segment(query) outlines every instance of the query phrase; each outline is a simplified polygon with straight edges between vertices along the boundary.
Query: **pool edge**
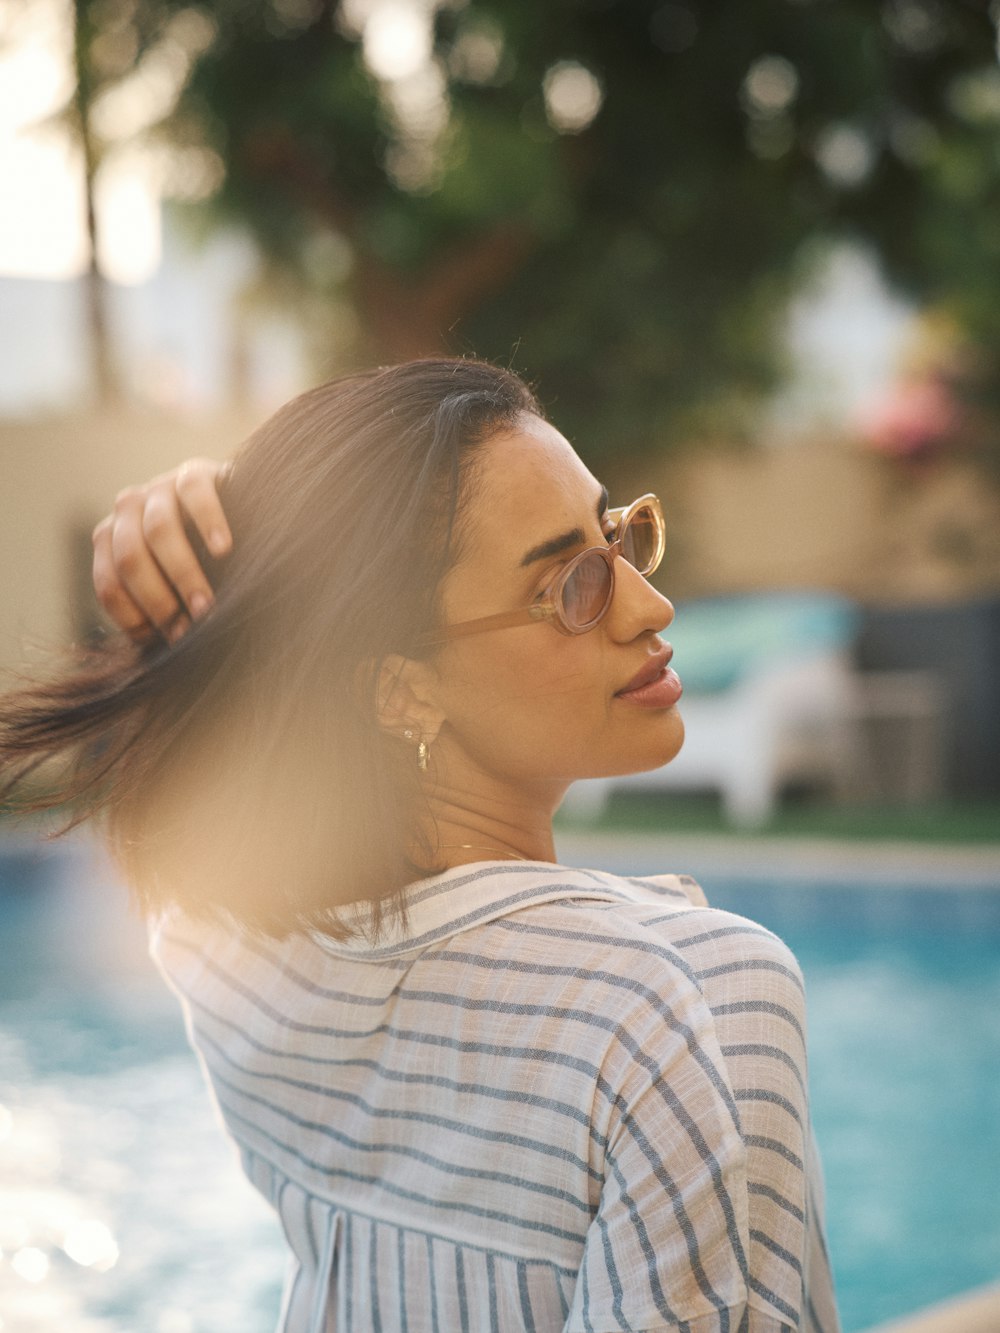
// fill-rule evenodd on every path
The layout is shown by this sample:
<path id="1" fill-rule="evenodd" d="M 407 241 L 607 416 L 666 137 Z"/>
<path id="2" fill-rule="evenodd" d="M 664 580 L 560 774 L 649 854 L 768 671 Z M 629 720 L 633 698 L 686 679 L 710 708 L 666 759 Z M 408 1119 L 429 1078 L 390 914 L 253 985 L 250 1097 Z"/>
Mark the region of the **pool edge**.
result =
<path id="1" fill-rule="evenodd" d="M 1000 1281 L 971 1289 L 960 1295 L 935 1304 L 920 1311 L 870 1327 L 863 1333 L 995 1333 L 1000 1327 Z"/>

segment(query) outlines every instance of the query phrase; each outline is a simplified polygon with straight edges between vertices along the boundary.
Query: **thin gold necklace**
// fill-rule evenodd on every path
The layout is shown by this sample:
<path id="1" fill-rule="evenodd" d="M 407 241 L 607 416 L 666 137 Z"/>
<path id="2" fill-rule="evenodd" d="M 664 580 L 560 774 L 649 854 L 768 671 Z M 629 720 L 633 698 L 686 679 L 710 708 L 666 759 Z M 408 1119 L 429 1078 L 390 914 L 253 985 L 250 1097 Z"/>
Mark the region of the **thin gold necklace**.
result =
<path id="1" fill-rule="evenodd" d="M 502 857 L 508 857 L 520 861 L 527 861 L 527 858 L 515 853 L 481 845 L 465 844 L 439 844 L 439 850 L 457 849 L 466 850 L 484 850 L 490 852 Z"/>

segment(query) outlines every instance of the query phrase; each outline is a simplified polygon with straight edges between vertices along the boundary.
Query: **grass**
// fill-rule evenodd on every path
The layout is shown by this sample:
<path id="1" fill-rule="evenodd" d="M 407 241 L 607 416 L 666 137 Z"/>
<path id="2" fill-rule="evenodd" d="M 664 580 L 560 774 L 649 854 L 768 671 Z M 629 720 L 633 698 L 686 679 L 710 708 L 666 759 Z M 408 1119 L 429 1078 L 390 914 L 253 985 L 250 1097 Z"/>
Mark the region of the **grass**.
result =
<path id="1" fill-rule="evenodd" d="M 744 837 L 821 838 L 868 841 L 895 840 L 933 844 L 995 845 L 1000 856 L 1000 798 L 941 801 L 924 805 L 863 804 L 839 804 L 791 796 L 783 800 L 771 818 L 753 829 L 737 828 L 727 821 L 718 798 L 700 795 L 649 793 L 621 791 L 614 793 L 600 819 L 590 823 L 568 814 L 558 816 L 557 827 L 603 831 L 712 834 Z"/>
<path id="2" fill-rule="evenodd" d="M 839 803 L 806 792 L 786 794 L 771 818 L 752 828 L 737 827 L 727 820 L 718 795 L 619 790 L 613 793 L 600 819 L 591 822 L 568 813 L 557 815 L 556 828 L 602 832 L 690 833 L 747 838 L 827 838 L 861 841 L 890 841 L 996 847 L 1000 859 L 1000 794 L 992 798 L 952 798 L 927 804 Z M 0 803 L 0 832 L 39 825 L 39 817 L 26 816 Z M 52 814 L 40 821 L 51 827 Z"/>

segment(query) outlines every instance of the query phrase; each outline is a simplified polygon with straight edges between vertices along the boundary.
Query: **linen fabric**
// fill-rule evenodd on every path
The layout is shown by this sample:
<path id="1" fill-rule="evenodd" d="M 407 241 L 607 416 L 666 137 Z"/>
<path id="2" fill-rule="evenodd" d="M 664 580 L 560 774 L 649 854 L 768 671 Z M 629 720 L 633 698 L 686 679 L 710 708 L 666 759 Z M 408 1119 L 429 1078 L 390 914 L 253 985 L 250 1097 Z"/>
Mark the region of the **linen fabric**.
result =
<path id="1" fill-rule="evenodd" d="M 274 941 L 169 913 L 154 930 L 153 953 L 185 1011 L 188 1030 L 248 1177 L 278 1212 L 292 1255 L 279 1326 L 281 1333 L 456 1332 L 680 1330 L 690 1333 L 835 1333 L 839 1326 L 823 1232 L 822 1184 L 808 1117 L 803 983 L 795 958 L 776 936 L 749 920 L 708 907 L 696 881 L 676 874 L 637 879 L 549 864 L 498 862 L 460 867 L 410 887 L 407 919 L 372 943 L 364 903 L 353 910 L 357 932 L 344 942 L 305 932 Z"/>

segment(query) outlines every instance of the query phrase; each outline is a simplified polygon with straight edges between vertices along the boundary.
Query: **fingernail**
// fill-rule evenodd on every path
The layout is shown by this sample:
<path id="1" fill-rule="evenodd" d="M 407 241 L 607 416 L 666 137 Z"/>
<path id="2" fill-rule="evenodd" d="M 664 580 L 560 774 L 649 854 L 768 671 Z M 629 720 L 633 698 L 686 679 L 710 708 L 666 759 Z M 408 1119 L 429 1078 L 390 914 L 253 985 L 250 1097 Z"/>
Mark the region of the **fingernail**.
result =
<path id="1" fill-rule="evenodd" d="M 225 554 L 228 549 L 228 542 L 224 533 L 218 529 L 210 531 L 208 541 L 210 549 L 214 555 L 219 556 Z"/>
<path id="2" fill-rule="evenodd" d="M 206 614 L 210 607 L 211 603 L 209 598 L 201 591 L 197 591 L 191 597 L 189 603 L 189 608 L 193 619 L 197 620 Z"/>
<path id="3" fill-rule="evenodd" d="M 168 642 L 173 645 L 184 635 L 189 626 L 189 622 L 186 616 L 178 616 L 168 629 L 167 634 Z"/>

